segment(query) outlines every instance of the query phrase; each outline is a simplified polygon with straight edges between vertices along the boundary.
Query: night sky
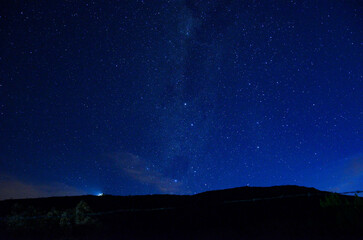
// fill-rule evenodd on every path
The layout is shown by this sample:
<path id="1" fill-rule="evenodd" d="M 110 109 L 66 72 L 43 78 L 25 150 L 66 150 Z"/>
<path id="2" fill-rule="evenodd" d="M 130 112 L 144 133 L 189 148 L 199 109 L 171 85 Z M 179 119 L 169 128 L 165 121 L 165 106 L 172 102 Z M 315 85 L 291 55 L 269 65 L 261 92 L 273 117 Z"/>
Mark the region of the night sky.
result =
<path id="1" fill-rule="evenodd" d="M 363 190 L 363 18 L 361 1 L 241 1 L 234 0 L 196 1 L 177 0 L 173 1 L 126 1 L 0 1 L 0 199 L 8 198 L 107 193 L 118 195 L 166 193 L 189 194 L 210 190 L 244 186 L 300 185 L 333 191 Z"/>

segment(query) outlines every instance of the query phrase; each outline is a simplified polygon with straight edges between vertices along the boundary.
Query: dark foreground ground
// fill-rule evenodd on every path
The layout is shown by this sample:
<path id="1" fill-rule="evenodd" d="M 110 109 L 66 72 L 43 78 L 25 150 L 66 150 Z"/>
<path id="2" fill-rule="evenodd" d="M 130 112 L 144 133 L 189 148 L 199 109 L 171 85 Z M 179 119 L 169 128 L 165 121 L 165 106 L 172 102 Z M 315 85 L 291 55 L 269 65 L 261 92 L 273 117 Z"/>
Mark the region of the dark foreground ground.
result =
<path id="1" fill-rule="evenodd" d="M 265 188 L 246 187 L 207 192 L 190 196 L 166 195 L 132 196 L 91 196 L 61 197 L 34 199 L 10 200 L 0 201 L 0 239 L 104 239 L 259 239 L 363 239 L 363 199 L 358 197 L 346 196 L 319 191 L 315 189 L 295 186 L 278 186 Z"/>

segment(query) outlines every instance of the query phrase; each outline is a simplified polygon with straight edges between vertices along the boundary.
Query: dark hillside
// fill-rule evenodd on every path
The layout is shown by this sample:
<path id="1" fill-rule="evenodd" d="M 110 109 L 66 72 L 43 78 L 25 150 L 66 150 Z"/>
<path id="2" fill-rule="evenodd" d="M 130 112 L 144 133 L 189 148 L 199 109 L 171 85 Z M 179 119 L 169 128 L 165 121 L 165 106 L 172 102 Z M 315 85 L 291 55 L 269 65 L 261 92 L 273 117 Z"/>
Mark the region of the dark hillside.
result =
<path id="1" fill-rule="evenodd" d="M 275 187 L 246 187 L 206 192 L 190 196 L 166 195 L 131 196 L 93 196 L 59 197 L 35 199 L 7 200 L 0 202 L 1 230 L 8 239 L 46 239 L 50 236 L 56 239 L 105 239 L 237 239 L 275 238 L 280 239 L 302 238 L 352 239 L 363 235 L 363 203 L 362 198 L 340 195 L 309 188 L 294 186 L 277 186 Z"/>

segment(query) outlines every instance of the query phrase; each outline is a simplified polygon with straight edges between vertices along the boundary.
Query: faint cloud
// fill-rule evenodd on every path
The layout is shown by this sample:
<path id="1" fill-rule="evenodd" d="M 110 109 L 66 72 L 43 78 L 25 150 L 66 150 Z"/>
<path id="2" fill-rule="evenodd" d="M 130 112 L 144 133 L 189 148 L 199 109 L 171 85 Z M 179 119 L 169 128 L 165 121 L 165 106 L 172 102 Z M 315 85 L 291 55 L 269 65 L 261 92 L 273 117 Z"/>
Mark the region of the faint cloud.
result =
<path id="1" fill-rule="evenodd" d="M 355 176 L 363 176 L 363 156 L 356 156 L 358 157 L 353 157 L 350 161 L 346 170 L 346 173 Z"/>
<path id="2" fill-rule="evenodd" d="M 62 183 L 56 183 L 56 182 L 45 184 L 37 184 L 33 183 L 25 182 L 14 177 L 6 175 L 0 175 L 0 200 L 8 199 L 33 198 L 45 197 L 58 196 L 66 196 L 81 195 L 86 193 L 75 188 Z"/>
<path id="3" fill-rule="evenodd" d="M 161 192 L 164 193 L 174 194 L 179 193 L 183 193 L 187 192 L 183 188 L 183 184 L 174 179 L 165 176 L 161 173 L 155 170 L 148 168 L 146 162 L 138 156 L 130 153 L 119 153 L 112 156 L 115 160 L 117 165 L 121 168 L 122 172 L 133 179 L 143 184 L 146 184 L 154 187 Z"/>
<path id="4" fill-rule="evenodd" d="M 344 191 L 348 191 L 363 190 L 363 155 L 359 155 L 349 158 L 344 168 L 344 175 L 340 181 L 340 183 L 335 186 L 330 190 L 338 192 Z"/>

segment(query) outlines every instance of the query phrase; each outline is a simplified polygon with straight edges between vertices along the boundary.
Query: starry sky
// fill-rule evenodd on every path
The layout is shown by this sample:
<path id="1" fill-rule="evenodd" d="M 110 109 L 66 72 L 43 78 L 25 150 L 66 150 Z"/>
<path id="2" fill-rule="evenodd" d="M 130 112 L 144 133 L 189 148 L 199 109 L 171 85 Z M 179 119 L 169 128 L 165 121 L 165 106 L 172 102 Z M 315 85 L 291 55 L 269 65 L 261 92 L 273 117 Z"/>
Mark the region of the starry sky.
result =
<path id="1" fill-rule="evenodd" d="M 0 199 L 8 198 L 107 193 L 118 195 L 167 193 L 172 194 L 192 194 L 204 191 L 243 186 L 266 186 L 290 184 L 314 187 L 323 190 L 338 191 L 363 190 L 363 103 L 363 5 L 361 1 L 244 1 L 230 0 L 200 1 L 178 0 L 172 1 L 132 0 L 126 1 L 1 1 L 0 16 Z"/>

